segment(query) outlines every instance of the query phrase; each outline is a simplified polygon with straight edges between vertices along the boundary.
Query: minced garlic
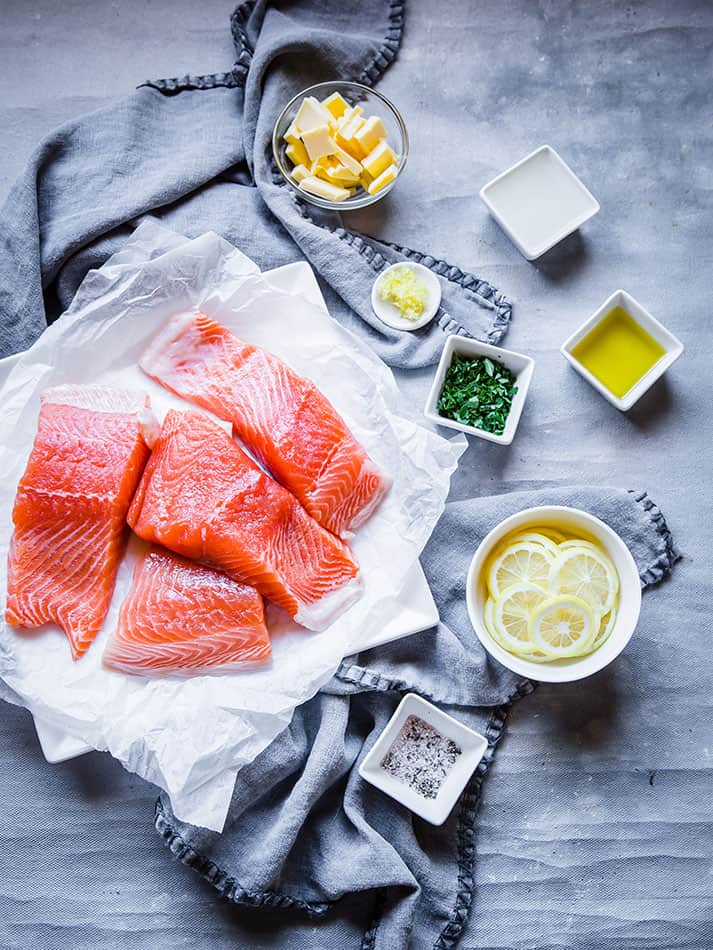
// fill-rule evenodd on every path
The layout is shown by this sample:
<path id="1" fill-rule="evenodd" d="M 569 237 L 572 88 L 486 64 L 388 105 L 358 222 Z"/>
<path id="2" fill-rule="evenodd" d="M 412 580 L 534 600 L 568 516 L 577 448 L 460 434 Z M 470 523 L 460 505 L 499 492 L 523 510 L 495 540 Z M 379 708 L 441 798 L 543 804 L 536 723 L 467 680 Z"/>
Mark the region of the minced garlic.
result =
<path id="1" fill-rule="evenodd" d="M 393 305 L 397 308 L 403 318 L 414 321 L 418 320 L 426 308 L 428 297 L 428 287 L 417 275 L 414 269 L 407 264 L 392 269 L 379 280 L 378 293 L 380 299 Z"/>

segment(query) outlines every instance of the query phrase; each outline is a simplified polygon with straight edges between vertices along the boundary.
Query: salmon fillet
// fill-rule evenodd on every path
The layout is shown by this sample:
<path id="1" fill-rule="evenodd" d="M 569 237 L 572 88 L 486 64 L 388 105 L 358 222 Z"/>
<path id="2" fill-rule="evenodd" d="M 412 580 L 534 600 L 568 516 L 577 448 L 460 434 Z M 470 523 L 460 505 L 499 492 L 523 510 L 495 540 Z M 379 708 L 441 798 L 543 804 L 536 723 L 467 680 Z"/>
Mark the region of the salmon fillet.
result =
<path id="1" fill-rule="evenodd" d="M 361 594 L 357 565 L 345 544 L 314 521 L 289 492 L 262 471 L 220 426 L 201 413 L 170 411 L 169 410 L 129 511 L 128 520 L 135 532 L 147 541 L 161 545 L 185 557 L 203 561 L 239 581 L 247 583 L 288 612 L 299 623 L 313 630 L 324 629 Z"/>
<path id="2" fill-rule="evenodd" d="M 344 421 L 315 384 L 292 371 L 284 362 L 265 350 L 245 342 L 202 313 L 174 317 L 150 345 L 139 362 L 142 370 L 169 390 L 232 423 L 236 435 L 260 463 L 297 498 L 311 516 L 331 532 L 347 538 L 371 516 L 389 489 L 392 481 L 381 472 L 353 436 Z"/>
<path id="3" fill-rule="evenodd" d="M 103 656 L 104 666 L 124 673 L 142 675 L 190 674 L 217 668 L 227 671 L 265 663 L 272 657 L 262 598 L 254 588 L 238 582 L 219 572 L 159 548 L 153 548 L 136 564 L 131 591 L 122 606 L 117 629 L 111 638 Z"/>
<path id="4" fill-rule="evenodd" d="M 33 628 L 53 621 L 65 631 L 75 660 L 84 654 L 100 630 L 109 606 L 127 535 L 125 519 L 136 486 L 150 452 L 147 442 L 150 420 L 147 395 L 103 388 L 66 386 L 47 390 L 42 396 L 37 433 L 27 466 L 17 490 L 13 511 L 14 533 L 10 544 L 6 620 L 12 626 Z"/>

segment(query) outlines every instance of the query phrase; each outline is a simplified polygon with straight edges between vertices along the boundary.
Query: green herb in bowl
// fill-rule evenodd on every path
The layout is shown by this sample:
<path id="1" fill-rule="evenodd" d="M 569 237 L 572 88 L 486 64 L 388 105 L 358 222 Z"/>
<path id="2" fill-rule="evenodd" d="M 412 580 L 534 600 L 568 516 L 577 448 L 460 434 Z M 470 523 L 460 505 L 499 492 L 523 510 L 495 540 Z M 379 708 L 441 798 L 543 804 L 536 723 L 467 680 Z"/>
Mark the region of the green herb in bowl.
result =
<path id="1" fill-rule="evenodd" d="M 443 385 L 437 405 L 439 415 L 452 419 L 462 424 L 478 428 L 496 435 L 502 435 L 517 388 L 514 375 L 509 369 L 486 357 L 466 357 L 454 353 L 449 367 L 446 372 Z"/>

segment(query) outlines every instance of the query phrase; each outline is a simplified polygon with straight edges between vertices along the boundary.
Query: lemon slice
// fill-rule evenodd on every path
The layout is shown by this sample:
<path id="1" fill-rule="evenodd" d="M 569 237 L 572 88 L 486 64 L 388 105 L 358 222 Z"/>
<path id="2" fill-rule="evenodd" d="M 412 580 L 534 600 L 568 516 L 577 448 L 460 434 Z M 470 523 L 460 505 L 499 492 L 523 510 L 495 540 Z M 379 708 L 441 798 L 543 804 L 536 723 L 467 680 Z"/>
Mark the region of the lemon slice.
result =
<path id="1" fill-rule="evenodd" d="M 532 612 L 528 630 L 529 637 L 536 649 L 554 659 L 578 656 L 588 651 L 600 628 L 600 614 L 594 613 L 585 601 L 575 596 L 566 596 L 547 599 L 538 605 Z"/>
<path id="2" fill-rule="evenodd" d="M 509 539 L 511 544 L 523 541 L 529 541 L 533 543 L 538 544 L 548 550 L 553 557 L 556 557 L 558 550 L 557 544 L 551 539 L 544 534 L 536 531 L 528 531 L 516 534 Z"/>
<path id="3" fill-rule="evenodd" d="M 610 635 L 616 621 L 617 613 L 616 603 L 608 613 L 602 616 L 599 630 L 590 649 L 593 651 L 603 645 Z"/>
<path id="4" fill-rule="evenodd" d="M 512 585 L 495 602 L 492 614 L 492 622 L 499 641 L 508 651 L 519 653 L 523 650 L 531 653 L 535 648 L 528 631 L 530 616 L 533 610 L 548 597 L 541 586 L 526 582 Z"/>
<path id="5" fill-rule="evenodd" d="M 542 545 L 527 541 L 522 541 L 510 545 L 504 550 L 496 554 L 488 571 L 487 580 L 490 591 L 496 600 L 512 585 L 525 583 L 536 584 L 546 590 L 549 584 L 551 569 L 556 559 Z"/>
<path id="6" fill-rule="evenodd" d="M 601 548 L 591 542 L 581 539 L 566 539 L 558 544 L 558 550 L 561 551 L 577 548 L 581 549 L 592 550 L 598 554 L 603 554 Z"/>
<path id="7" fill-rule="evenodd" d="M 494 613 L 495 601 L 491 598 L 487 599 L 484 609 L 484 620 L 486 629 L 495 642 L 508 652 L 521 658 L 531 662 L 542 663 L 550 662 L 550 658 L 539 651 L 530 651 L 524 648 L 510 649 L 498 632 L 495 625 L 493 613 Z"/>
<path id="8" fill-rule="evenodd" d="M 556 529 L 546 526 L 535 526 L 531 530 L 548 538 L 555 544 L 559 544 L 567 540 L 567 536 Z"/>
<path id="9" fill-rule="evenodd" d="M 609 558 L 592 545 L 585 547 L 581 545 L 561 549 L 552 569 L 550 579 L 550 589 L 553 594 L 570 595 L 581 598 L 600 614 L 606 614 L 611 610 L 619 588 L 619 580 L 615 569 Z"/>

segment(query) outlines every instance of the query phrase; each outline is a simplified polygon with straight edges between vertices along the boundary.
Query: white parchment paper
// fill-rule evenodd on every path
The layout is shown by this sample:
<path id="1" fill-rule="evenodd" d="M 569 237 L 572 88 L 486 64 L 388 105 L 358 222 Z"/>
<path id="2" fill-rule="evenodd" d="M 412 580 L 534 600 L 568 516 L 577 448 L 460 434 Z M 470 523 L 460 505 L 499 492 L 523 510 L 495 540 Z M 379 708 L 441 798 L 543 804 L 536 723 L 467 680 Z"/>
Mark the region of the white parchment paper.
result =
<path id="1" fill-rule="evenodd" d="M 465 440 L 445 440 L 415 422 L 401 400 L 390 370 L 362 343 L 304 295 L 277 289 L 245 255 L 211 232 L 190 241 L 149 220 L 140 226 L 122 251 L 85 279 L 70 310 L 17 362 L 0 393 L 0 594 L 4 606 L 7 587 L 7 560 L 14 495 L 34 439 L 41 391 L 60 382 L 127 386 L 148 391 L 159 420 L 169 408 L 189 408 L 141 373 L 136 363 L 148 341 L 169 316 L 199 307 L 245 339 L 266 347 L 316 383 L 329 398 L 372 457 L 395 481 L 382 506 L 351 542 L 364 579 L 364 597 L 323 633 L 306 632 L 274 607 L 268 610 L 274 660 L 268 668 L 237 673 L 161 679 L 131 677 L 101 668 L 101 657 L 108 633 L 114 628 L 142 542 L 133 537 L 120 569 L 115 594 L 102 632 L 83 659 L 73 663 L 64 633 L 50 624 L 38 631 L 18 632 L 1 623 L 0 636 L 5 694 L 51 724 L 118 758 L 125 767 L 167 790 L 178 818 L 218 831 L 223 827 L 237 770 L 257 756 L 289 722 L 296 706 L 311 697 L 332 676 L 342 659 L 365 644 L 420 553 L 442 511 L 452 475 Z"/>

